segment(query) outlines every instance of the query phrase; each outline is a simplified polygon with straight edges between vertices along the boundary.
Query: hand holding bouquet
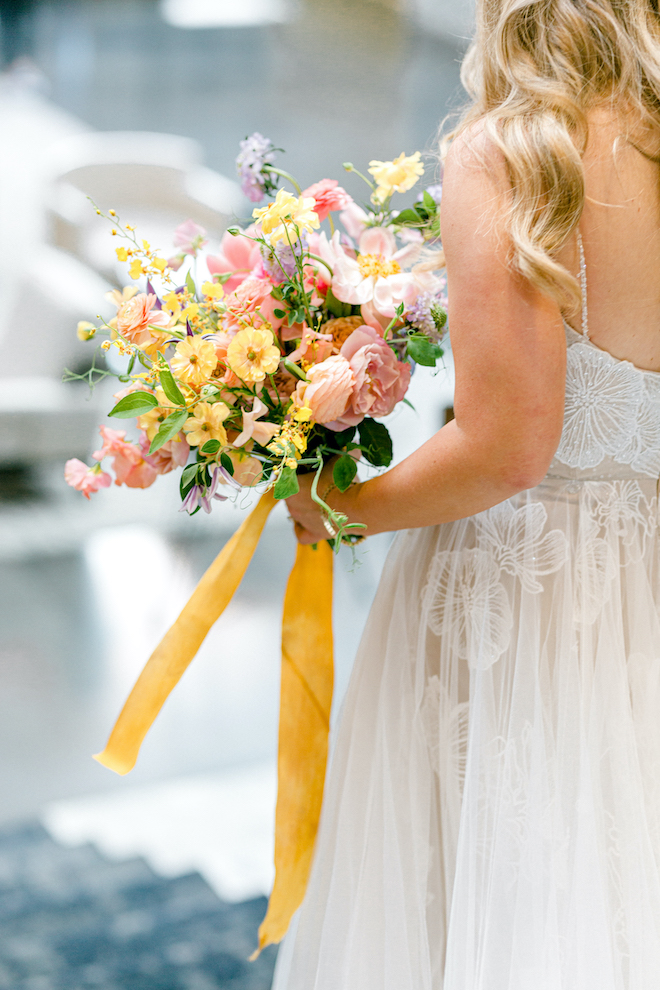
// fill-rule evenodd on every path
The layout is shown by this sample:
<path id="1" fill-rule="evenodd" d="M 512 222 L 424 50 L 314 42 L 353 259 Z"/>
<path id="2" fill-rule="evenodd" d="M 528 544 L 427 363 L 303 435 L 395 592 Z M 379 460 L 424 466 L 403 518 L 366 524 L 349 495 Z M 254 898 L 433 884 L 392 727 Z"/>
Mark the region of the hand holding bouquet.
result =
<path id="1" fill-rule="evenodd" d="M 423 172 L 419 153 L 390 162 L 370 162 L 370 203 L 360 207 L 335 180 L 325 179 L 302 191 L 293 178 L 275 166 L 272 143 L 257 134 L 243 141 L 238 163 L 244 190 L 253 202 L 268 197 L 267 205 L 254 209 L 252 224 L 227 230 L 218 255 L 205 253 L 205 230 L 189 220 L 174 231 L 175 255 L 167 260 L 109 210 L 113 235 L 123 239 L 116 256 L 127 263 L 133 285 L 110 294 L 119 312 L 107 325 L 79 324 L 79 337 L 89 340 L 104 334 L 103 350 L 115 349 L 128 360 L 110 417 L 136 420 L 137 435 L 130 441 L 124 431 L 101 426 L 102 443 L 91 468 L 77 460 L 67 462 L 65 479 L 86 496 L 112 482 L 101 462 L 110 460 L 117 485 L 146 488 L 161 474 L 181 469 L 182 509 L 192 514 L 246 487 L 272 491 L 277 500 L 297 493 L 299 472 L 316 472 L 311 496 L 319 504 L 335 546 L 358 539 L 360 527 L 329 508 L 316 488 L 324 463 L 334 458 L 333 483 L 342 492 L 354 481 L 357 457 L 377 468 L 389 465 L 393 450 L 387 429 L 381 422 L 405 397 L 415 363 L 434 366 L 441 357 L 440 336 L 446 320 L 442 281 L 424 258 L 424 247 L 439 239 L 439 186 L 426 190 L 411 210 L 392 210 L 392 194 L 409 191 Z M 203 261 L 211 278 L 195 277 Z M 279 187 L 284 178 L 295 192 Z M 176 277 L 185 264 L 185 279 Z"/>

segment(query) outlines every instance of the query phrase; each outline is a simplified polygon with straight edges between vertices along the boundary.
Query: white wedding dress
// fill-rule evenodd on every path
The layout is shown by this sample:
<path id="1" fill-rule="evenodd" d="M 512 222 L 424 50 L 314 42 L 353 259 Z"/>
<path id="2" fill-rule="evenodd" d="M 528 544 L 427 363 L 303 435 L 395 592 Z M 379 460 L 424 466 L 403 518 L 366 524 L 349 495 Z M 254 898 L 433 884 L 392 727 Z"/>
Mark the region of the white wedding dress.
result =
<path id="1" fill-rule="evenodd" d="M 548 475 L 540 485 L 470 519 L 400 534 L 393 545 L 356 661 L 331 764 L 313 871 L 305 901 L 280 952 L 273 990 L 657 990 L 660 986 L 660 571 L 657 483 L 660 472 L 660 373 L 646 372 L 613 357 L 567 326 L 568 360 L 564 430 Z"/>

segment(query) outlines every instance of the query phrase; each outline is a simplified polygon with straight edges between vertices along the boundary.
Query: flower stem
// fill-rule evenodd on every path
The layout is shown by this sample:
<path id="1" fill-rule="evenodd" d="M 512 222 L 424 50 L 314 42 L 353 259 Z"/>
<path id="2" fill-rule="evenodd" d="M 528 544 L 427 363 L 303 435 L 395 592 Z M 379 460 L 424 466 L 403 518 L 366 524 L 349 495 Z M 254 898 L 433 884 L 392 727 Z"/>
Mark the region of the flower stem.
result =
<path id="1" fill-rule="evenodd" d="M 293 186 L 299 196 L 303 195 L 299 185 L 292 175 L 284 170 L 280 169 L 266 163 L 261 171 L 267 171 L 278 175 L 290 182 Z"/>

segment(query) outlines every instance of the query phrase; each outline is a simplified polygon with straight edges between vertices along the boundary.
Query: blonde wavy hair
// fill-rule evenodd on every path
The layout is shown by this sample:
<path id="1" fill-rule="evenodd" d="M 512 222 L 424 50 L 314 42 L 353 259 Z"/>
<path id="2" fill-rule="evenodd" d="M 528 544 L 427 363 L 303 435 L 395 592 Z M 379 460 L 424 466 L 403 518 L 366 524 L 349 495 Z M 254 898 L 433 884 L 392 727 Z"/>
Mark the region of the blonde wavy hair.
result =
<path id="1" fill-rule="evenodd" d="M 513 264 L 528 280 L 564 307 L 579 301 L 578 280 L 554 257 L 578 225 L 586 197 L 582 156 L 588 140 L 588 110 L 607 101 L 636 121 L 636 132 L 660 133 L 660 0 L 477 0 L 477 31 L 462 65 L 462 82 L 473 101 L 443 146 L 478 122 L 504 157 L 513 191 L 508 218 L 513 247 Z"/>

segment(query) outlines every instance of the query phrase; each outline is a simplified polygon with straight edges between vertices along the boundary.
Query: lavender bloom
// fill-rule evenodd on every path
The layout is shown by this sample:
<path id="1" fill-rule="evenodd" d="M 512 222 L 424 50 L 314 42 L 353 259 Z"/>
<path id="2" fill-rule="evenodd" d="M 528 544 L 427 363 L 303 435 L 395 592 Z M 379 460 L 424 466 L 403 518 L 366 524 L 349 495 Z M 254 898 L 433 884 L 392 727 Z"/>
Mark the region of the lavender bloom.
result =
<path id="1" fill-rule="evenodd" d="M 194 485 L 186 496 L 181 506 L 179 511 L 185 511 L 190 514 L 199 507 L 204 491 L 202 487 L 198 485 Z"/>
<path id="2" fill-rule="evenodd" d="M 404 317 L 407 323 L 433 341 L 439 340 L 446 322 L 446 313 L 443 306 L 441 297 L 432 293 L 424 293 L 419 295 L 412 306 L 405 312 Z"/>
<path id="3" fill-rule="evenodd" d="M 442 182 L 434 185 L 427 187 L 427 192 L 433 199 L 437 205 L 440 205 L 442 197 Z"/>
<path id="4" fill-rule="evenodd" d="M 236 164 L 240 178 L 243 192 L 252 202 L 258 202 L 263 199 L 266 187 L 266 178 L 262 172 L 264 165 L 271 163 L 274 159 L 273 146 L 272 141 L 262 136 L 258 131 L 239 143 L 241 150 L 236 160 Z"/>
<path id="5" fill-rule="evenodd" d="M 294 242 L 293 249 L 283 240 L 279 241 L 275 248 L 275 255 L 263 245 L 260 246 L 263 268 L 275 285 L 282 285 L 287 277 L 291 278 L 296 272 L 297 259 L 304 255 L 308 247 L 308 242 L 304 231 L 298 240 Z"/>
<path id="6" fill-rule="evenodd" d="M 212 476 L 210 485 L 207 489 L 198 484 L 194 485 L 185 498 L 179 511 L 187 511 L 190 515 L 199 507 L 203 508 L 206 513 L 210 514 L 212 508 L 211 501 L 213 499 L 221 501 L 226 501 L 228 497 L 216 492 L 220 480 L 220 476 L 226 475 L 231 478 L 223 468 L 216 467 Z M 234 485 L 240 490 L 240 486 L 231 479 Z"/>

